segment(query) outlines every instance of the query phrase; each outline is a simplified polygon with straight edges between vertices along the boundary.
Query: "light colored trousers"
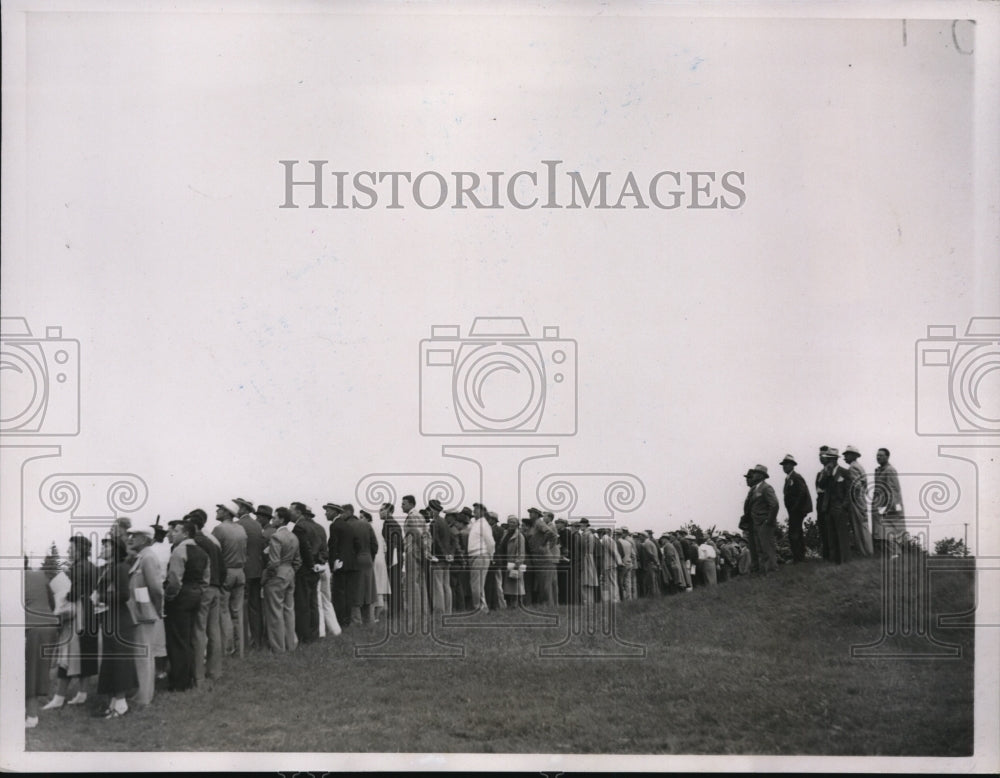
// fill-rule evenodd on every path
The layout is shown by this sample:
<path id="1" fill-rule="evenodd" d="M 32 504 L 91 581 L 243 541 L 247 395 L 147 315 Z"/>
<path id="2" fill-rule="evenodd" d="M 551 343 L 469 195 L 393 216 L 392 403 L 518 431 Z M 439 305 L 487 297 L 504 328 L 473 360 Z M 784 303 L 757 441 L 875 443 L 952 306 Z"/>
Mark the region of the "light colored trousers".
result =
<path id="1" fill-rule="evenodd" d="M 220 617 L 220 627 L 226 653 L 236 653 L 239 657 L 244 657 L 243 626 L 243 612 L 246 587 L 246 579 L 243 569 L 229 568 L 226 573 L 225 582 L 221 592 L 219 613 Z"/>
<path id="2" fill-rule="evenodd" d="M 451 615 L 453 607 L 453 599 L 450 581 L 450 564 L 444 560 L 433 563 L 432 572 L 432 604 L 435 614 Z"/>
<path id="3" fill-rule="evenodd" d="M 487 575 L 489 571 L 490 557 L 486 556 L 475 556 L 470 558 L 470 585 L 472 596 L 472 606 L 473 610 L 488 610 L 488 605 L 485 592 L 485 587 Z"/>
<path id="4" fill-rule="evenodd" d="M 195 620 L 194 631 L 194 649 L 195 681 L 201 681 L 207 678 L 220 678 L 222 663 L 222 646 L 219 611 L 220 605 L 220 588 L 213 586 L 206 586 L 203 590 L 199 609 Z"/>
<path id="5" fill-rule="evenodd" d="M 331 586 L 332 576 L 329 565 L 324 565 L 324 569 L 321 571 L 319 580 L 317 584 L 320 614 L 319 625 L 319 637 L 325 637 L 327 633 L 335 636 L 341 635 L 342 631 L 333 606 L 331 592 Z"/>
<path id="6" fill-rule="evenodd" d="M 263 583 L 264 601 L 264 613 L 268 642 L 272 651 L 281 652 L 294 650 L 298 644 L 295 631 L 294 588 L 294 578 L 290 576 L 287 580 L 278 576 L 266 578 Z"/>
<path id="7" fill-rule="evenodd" d="M 135 642 L 138 646 L 135 653 L 135 664 L 139 687 L 138 691 L 133 702 L 138 705 L 149 705 L 154 697 L 155 679 L 155 650 L 154 650 L 156 623 L 141 623 L 136 625 L 135 634 Z"/>

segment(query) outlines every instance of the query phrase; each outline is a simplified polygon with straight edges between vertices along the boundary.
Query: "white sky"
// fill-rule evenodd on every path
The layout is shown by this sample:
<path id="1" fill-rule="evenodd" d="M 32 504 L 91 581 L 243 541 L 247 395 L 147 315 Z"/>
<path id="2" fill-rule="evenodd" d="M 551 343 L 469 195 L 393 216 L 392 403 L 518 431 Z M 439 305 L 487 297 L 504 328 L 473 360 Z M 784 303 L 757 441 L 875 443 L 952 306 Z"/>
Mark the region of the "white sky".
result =
<path id="1" fill-rule="evenodd" d="M 474 316 L 524 316 L 532 335 L 553 324 L 578 344 L 579 433 L 573 438 L 522 441 L 560 444 L 560 457 L 526 464 L 522 510 L 536 502 L 535 483 L 548 472 L 631 472 L 645 483 L 645 504 L 620 519 L 635 528 L 668 529 L 688 520 L 735 530 L 745 492 L 742 472 L 759 461 L 776 473 L 786 451 L 797 455 L 811 483 L 819 444 L 857 445 L 871 473 L 877 446 L 888 446 L 900 472 L 951 473 L 970 494 L 972 467 L 937 457 L 937 442 L 914 434 L 914 345 L 929 324 L 965 325 L 971 315 L 996 315 L 997 266 L 977 266 L 974 241 L 973 58 L 955 49 L 950 21 L 909 21 L 905 47 L 900 20 L 729 20 L 656 18 L 509 17 L 491 20 L 488 35 L 474 16 L 416 17 L 213 15 L 51 13 L 28 16 L 25 145 L 22 250 L 3 252 L 3 313 L 27 317 L 36 334 L 53 324 L 81 343 L 81 433 L 62 440 L 62 456 L 29 465 L 24 503 L 26 548 L 40 554 L 52 538 L 64 547 L 69 520 L 38 503 L 38 483 L 51 473 L 130 472 L 146 479 L 149 501 L 132 519 L 169 518 L 237 496 L 274 504 L 355 501 L 358 479 L 376 472 L 452 472 L 465 483 L 465 505 L 478 497 L 470 464 L 440 457 L 440 445 L 462 440 L 421 438 L 418 428 L 418 348 L 433 324 L 458 324 L 466 334 Z M 325 159 L 341 170 L 542 170 L 541 159 L 559 159 L 588 178 L 607 169 L 618 186 L 630 169 L 642 180 L 661 170 L 744 170 L 747 203 L 737 211 L 618 211 L 284 210 L 281 159 Z M 959 535 L 976 512 L 968 500 L 933 518 L 932 536 Z M 918 479 L 904 483 L 907 509 L 918 513 Z M 513 495 L 489 501 L 503 516 L 518 509 Z M 971 26 L 958 26 L 959 46 L 972 48 Z M 600 500 L 578 506 L 578 515 L 601 513 Z M 16 509 L 5 481 L 5 525 Z M 997 372 L 983 385 L 997 393 Z"/>

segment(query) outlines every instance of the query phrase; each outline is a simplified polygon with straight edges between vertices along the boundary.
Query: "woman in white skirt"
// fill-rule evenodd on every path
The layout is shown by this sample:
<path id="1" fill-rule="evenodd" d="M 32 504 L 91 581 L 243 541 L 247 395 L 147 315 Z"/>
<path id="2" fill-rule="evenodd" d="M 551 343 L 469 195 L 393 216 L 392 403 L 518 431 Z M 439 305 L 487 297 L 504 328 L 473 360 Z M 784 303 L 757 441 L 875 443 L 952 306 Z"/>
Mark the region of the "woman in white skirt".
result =
<path id="1" fill-rule="evenodd" d="M 374 520 L 372 514 L 365 510 L 361 510 L 359 516 L 371 524 L 378 544 L 378 550 L 374 560 L 374 572 L 376 593 L 375 612 L 374 622 L 378 622 L 381 614 L 386 612 L 387 598 L 391 591 L 385 555 L 385 542 L 383 534 L 384 522 L 380 515 L 378 522 Z"/>

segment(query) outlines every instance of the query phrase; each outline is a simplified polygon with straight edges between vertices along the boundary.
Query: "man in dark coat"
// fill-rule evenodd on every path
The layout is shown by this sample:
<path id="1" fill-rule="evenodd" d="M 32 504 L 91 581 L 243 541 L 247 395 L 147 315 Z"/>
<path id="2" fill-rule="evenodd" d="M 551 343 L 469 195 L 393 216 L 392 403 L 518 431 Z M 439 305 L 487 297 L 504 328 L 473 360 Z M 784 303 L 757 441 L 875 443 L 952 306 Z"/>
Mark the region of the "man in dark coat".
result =
<path id="1" fill-rule="evenodd" d="M 792 454 L 786 454 L 780 464 L 786 476 L 783 492 L 783 500 L 788 516 L 788 531 L 789 541 L 794 563 L 804 562 L 805 554 L 805 548 L 803 528 L 803 520 L 813 511 L 813 502 L 804 478 L 794 470 L 797 463 Z"/>
<path id="2" fill-rule="evenodd" d="M 309 643 L 319 639 L 319 614 L 318 585 L 320 564 L 317 559 L 316 537 L 309 525 L 311 511 L 301 502 L 294 502 L 289 506 L 294 525 L 292 532 L 299 542 L 299 547 L 302 564 L 295 572 L 294 603 L 295 607 L 295 631 L 299 644 Z"/>
<path id="3" fill-rule="evenodd" d="M 825 532 L 830 560 L 840 564 L 850 559 L 850 471 L 838 465 L 839 449 L 828 447 L 822 458 L 824 465 L 817 478 L 818 503 L 821 493 L 825 509 Z"/>
<path id="4" fill-rule="evenodd" d="M 377 598 L 374 571 L 374 558 L 380 548 L 372 526 L 369 521 L 359 519 L 354 513 L 353 505 L 345 504 L 342 509 L 347 518 L 347 525 L 350 535 L 350 544 L 352 553 L 349 558 L 349 563 L 353 569 L 349 570 L 347 585 L 347 593 L 351 625 L 370 624 L 374 622 L 374 608 Z M 347 561 L 344 569 L 348 569 Z"/>
<path id="5" fill-rule="evenodd" d="M 261 577 L 263 570 L 263 557 L 267 544 L 263 537 L 263 532 L 260 522 L 254 514 L 254 508 L 251 502 L 242 498 L 236 498 L 234 502 L 238 510 L 237 521 L 247 534 L 246 556 L 244 570 L 246 581 L 246 616 L 243 620 L 245 644 L 250 648 L 262 648 L 262 636 L 263 614 Z"/>
<path id="6" fill-rule="evenodd" d="M 431 600 L 433 612 L 438 615 L 451 615 L 453 603 L 450 569 L 455 557 L 455 540 L 449 522 L 442 512 L 442 504 L 436 499 L 431 499 L 428 503 L 427 509 L 431 517 L 430 525 L 432 554 L 431 568 L 432 584 L 432 595 Z"/>
<path id="7" fill-rule="evenodd" d="M 777 569 L 777 554 L 774 534 L 778 510 L 778 501 L 774 490 L 765 482 L 769 476 L 766 466 L 759 464 L 746 472 L 745 477 L 749 490 L 744 505 L 744 516 L 749 519 L 750 529 L 750 544 L 753 567 L 756 571 L 764 575 Z"/>
<path id="8" fill-rule="evenodd" d="M 388 611 L 391 622 L 399 619 L 402 613 L 403 600 L 402 585 L 403 533 L 402 527 L 394 517 L 395 506 L 391 503 L 385 502 L 380 509 L 380 516 L 383 521 L 383 536 L 386 559 L 386 565 L 390 586 L 390 592 L 388 600 Z"/>
<path id="9" fill-rule="evenodd" d="M 344 553 L 350 556 L 352 552 L 346 549 L 350 543 L 350 530 L 347 517 L 343 510 L 342 506 L 332 503 L 327 503 L 323 507 L 330 525 L 328 545 L 328 555 L 332 576 L 332 604 L 339 624 L 342 628 L 349 625 L 350 617 L 350 608 L 347 603 L 347 583 L 348 573 L 343 567 Z"/>

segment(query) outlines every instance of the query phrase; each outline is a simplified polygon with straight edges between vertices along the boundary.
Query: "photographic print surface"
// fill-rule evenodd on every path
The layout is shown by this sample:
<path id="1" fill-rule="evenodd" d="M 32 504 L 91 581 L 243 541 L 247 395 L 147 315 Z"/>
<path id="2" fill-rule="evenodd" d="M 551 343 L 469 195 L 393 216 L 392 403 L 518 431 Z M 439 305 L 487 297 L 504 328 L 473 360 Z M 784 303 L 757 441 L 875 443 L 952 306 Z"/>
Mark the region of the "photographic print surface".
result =
<path id="1" fill-rule="evenodd" d="M 147 751 L 175 769 L 796 769 L 996 770 L 1000 408 L 1000 266 L 997 241 L 998 12 L 986 4 L 616 5 L 227 3 L 216 7 L 55 2 L 4 7 L 2 331 L 0 335 L 0 512 L 2 559 L 3 766 L 20 769 L 150 769 Z"/>

